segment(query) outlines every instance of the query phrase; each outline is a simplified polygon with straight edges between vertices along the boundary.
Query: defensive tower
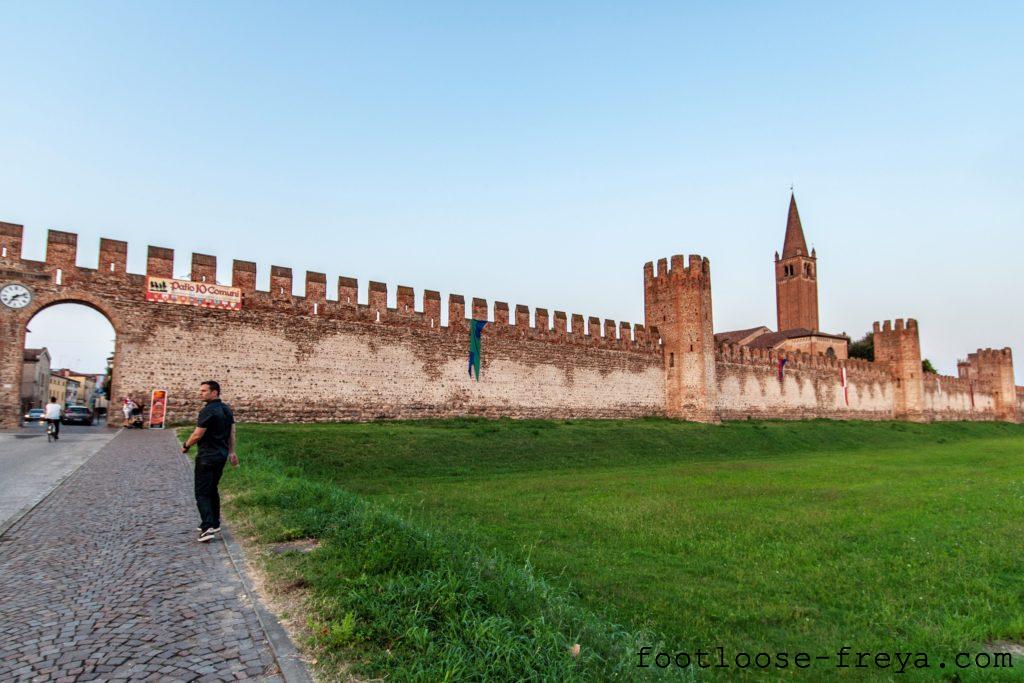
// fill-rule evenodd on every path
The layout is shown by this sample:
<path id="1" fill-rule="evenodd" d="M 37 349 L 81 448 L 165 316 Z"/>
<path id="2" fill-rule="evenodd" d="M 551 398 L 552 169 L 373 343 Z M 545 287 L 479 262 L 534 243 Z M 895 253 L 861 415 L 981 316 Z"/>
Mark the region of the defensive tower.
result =
<path id="1" fill-rule="evenodd" d="M 661 259 L 657 262 L 657 272 L 652 261 L 644 265 L 645 325 L 647 329 L 657 328 L 661 336 L 666 392 L 666 414 L 670 417 L 702 422 L 717 422 L 716 402 L 717 390 L 709 259 L 691 254 L 687 265 L 682 255 L 674 255 L 671 260 Z"/>
<path id="2" fill-rule="evenodd" d="M 912 319 L 897 319 L 893 322 L 887 320 L 882 323 L 876 322 L 873 325 L 874 360 L 888 368 L 893 381 L 893 411 L 895 419 L 915 421 L 925 421 L 923 395 L 922 362 L 917 320 Z"/>
<path id="3" fill-rule="evenodd" d="M 958 372 L 960 377 L 973 381 L 979 391 L 993 394 L 995 417 L 998 420 L 1014 421 L 1018 420 L 1017 390 L 1015 383 L 1011 349 L 1007 347 L 1002 349 L 979 349 L 974 353 L 969 354 L 967 360 L 958 362 Z"/>

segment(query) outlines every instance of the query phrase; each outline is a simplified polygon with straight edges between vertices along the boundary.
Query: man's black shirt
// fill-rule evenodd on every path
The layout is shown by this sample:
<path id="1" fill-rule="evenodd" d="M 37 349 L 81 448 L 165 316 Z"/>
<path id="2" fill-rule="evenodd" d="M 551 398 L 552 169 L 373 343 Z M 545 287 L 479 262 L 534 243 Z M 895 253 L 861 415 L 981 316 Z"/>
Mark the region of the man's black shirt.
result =
<path id="1" fill-rule="evenodd" d="M 198 442 L 198 458 L 217 459 L 226 459 L 228 455 L 229 443 L 231 428 L 234 422 L 233 414 L 230 408 L 218 398 L 207 403 L 198 416 L 198 427 L 205 428 L 205 432 Z"/>

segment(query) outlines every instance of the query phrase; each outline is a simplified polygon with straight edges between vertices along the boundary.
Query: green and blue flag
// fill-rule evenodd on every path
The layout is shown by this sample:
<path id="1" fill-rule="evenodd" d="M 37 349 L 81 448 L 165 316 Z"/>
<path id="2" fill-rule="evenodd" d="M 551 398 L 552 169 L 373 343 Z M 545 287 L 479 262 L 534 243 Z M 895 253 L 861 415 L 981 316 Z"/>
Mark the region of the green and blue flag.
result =
<path id="1" fill-rule="evenodd" d="M 474 377 L 474 371 L 476 380 L 479 381 L 480 366 L 481 358 L 481 332 L 487 323 L 486 320 L 476 320 L 474 319 L 470 321 L 470 342 L 468 364 L 468 373 L 470 377 Z"/>

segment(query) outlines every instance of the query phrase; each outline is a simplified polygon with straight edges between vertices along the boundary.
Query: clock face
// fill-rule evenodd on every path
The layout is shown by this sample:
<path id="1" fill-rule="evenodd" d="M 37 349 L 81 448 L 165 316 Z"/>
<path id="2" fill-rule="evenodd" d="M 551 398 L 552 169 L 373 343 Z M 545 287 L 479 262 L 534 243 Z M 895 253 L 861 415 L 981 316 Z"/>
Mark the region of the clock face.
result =
<path id="1" fill-rule="evenodd" d="M 23 308 L 31 302 L 32 296 L 31 291 L 23 285 L 16 283 L 11 283 L 0 288 L 0 303 L 10 308 L 15 309 Z"/>

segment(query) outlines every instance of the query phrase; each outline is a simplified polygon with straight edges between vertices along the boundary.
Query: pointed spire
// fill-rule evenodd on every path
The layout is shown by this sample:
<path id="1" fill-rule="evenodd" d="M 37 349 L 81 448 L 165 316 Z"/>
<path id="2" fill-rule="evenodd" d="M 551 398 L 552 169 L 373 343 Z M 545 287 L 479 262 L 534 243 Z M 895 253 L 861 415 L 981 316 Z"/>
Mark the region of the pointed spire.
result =
<path id="1" fill-rule="evenodd" d="M 795 199 L 795 195 L 791 193 L 791 199 L 789 207 L 788 217 L 782 258 L 788 258 L 799 255 L 807 256 L 809 254 L 804 236 L 800 219 Z"/>

